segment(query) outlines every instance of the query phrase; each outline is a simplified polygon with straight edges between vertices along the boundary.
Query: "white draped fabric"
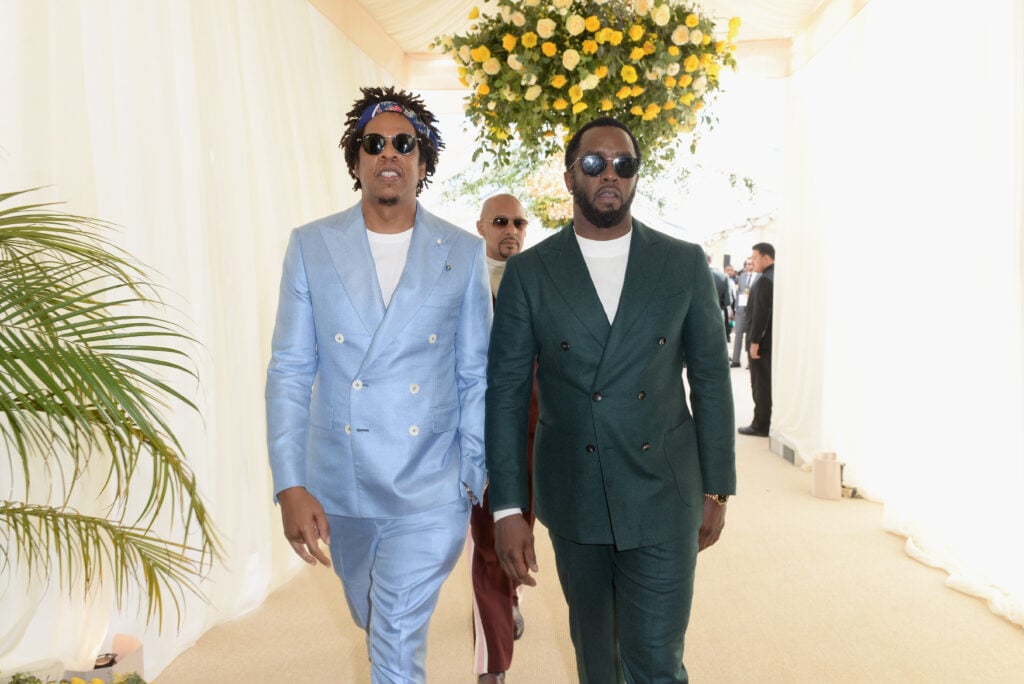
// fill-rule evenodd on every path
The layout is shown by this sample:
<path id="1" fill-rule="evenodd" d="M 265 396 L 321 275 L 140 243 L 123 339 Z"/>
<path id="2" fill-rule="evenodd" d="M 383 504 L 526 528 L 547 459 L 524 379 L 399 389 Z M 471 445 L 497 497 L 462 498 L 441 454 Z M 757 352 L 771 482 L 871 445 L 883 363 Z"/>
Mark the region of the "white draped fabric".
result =
<path id="1" fill-rule="evenodd" d="M 1004 0 L 965 5 L 945 0 L 924 5 L 910 0 L 874 0 L 857 14 L 790 78 L 784 197 L 777 250 L 773 435 L 808 461 L 819 451 L 834 451 L 846 465 L 846 479 L 885 504 L 884 527 L 907 537 L 907 553 L 948 571 L 950 586 L 987 598 L 993 611 L 1024 625 L 1024 404 L 1022 400 L 1022 203 L 1024 2 Z"/>
<path id="2" fill-rule="evenodd" d="M 950 584 L 987 597 L 994 609 L 1023 624 L 1024 431 L 1022 301 L 1024 151 L 1024 0 L 990 0 L 980 3 L 835 0 L 797 40 L 788 97 L 776 288 L 775 437 L 806 458 L 827 449 L 847 463 L 847 478 L 886 503 L 886 527 L 906 535 L 911 553 L 950 572 Z M 82 666 L 119 631 L 143 639 L 149 678 L 209 628 L 255 607 L 296 569 L 272 504 L 264 438 L 263 385 L 281 259 L 289 228 L 346 206 L 355 199 L 337 142 L 359 85 L 393 82 L 389 74 L 303 0 L 175 0 L 0 0 L 0 192 L 48 184 L 44 197 L 68 201 L 67 210 L 119 223 L 119 243 L 164 276 L 184 325 L 199 339 L 199 385 L 181 388 L 198 402 L 202 416 L 176 415 L 174 420 L 225 544 L 225 559 L 203 584 L 210 604 L 189 600 L 182 629 L 158 632 L 131 609 L 119 613 L 106 593 L 81 604 L 67 600 L 56 585 L 26 591 L 17 567 L 0 569 L 0 671 L 52 656 Z M 0 492 L 10 490 L 0 467 Z"/>
<path id="3" fill-rule="evenodd" d="M 130 606 L 120 614 L 107 594 L 96 595 L 85 606 L 68 600 L 56 584 L 25 590 L 18 566 L 0 569 L 0 672 L 28 663 L 59 657 L 67 666 L 88 666 L 98 650 L 109 650 L 113 633 L 134 634 L 144 642 L 145 674 L 151 678 L 210 627 L 259 606 L 269 591 L 291 576 L 299 562 L 283 542 L 277 510 L 272 504 L 264 434 L 263 386 L 282 258 L 289 228 L 349 205 L 354 198 L 338 141 L 358 86 L 392 81 L 304 0 L 138 2 L 134 0 L 0 0 L 0 191 L 51 186 L 27 201 L 62 200 L 70 212 L 99 217 L 121 225 L 117 241 L 160 275 L 182 322 L 203 345 L 196 353 L 200 383 L 180 388 L 200 406 L 201 417 L 182 412 L 173 419 L 225 546 L 225 564 L 216 566 L 203 586 L 210 603 L 188 600 L 179 632 L 172 617 L 161 634 Z M 0 469 L 0 497 L 15 496 L 5 464 Z"/>

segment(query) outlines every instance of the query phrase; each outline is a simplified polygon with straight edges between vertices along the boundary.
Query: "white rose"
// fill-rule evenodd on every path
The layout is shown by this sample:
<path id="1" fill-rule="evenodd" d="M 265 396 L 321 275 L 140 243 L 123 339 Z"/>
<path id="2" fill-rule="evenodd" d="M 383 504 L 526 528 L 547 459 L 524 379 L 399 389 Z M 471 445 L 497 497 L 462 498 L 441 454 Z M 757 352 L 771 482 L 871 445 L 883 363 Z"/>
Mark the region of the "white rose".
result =
<path id="1" fill-rule="evenodd" d="M 542 91 L 541 86 L 537 85 L 531 85 L 527 90 L 523 98 L 528 101 L 533 101 L 537 99 L 540 95 Z"/>
<path id="2" fill-rule="evenodd" d="M 491 111 L 495 110 L 496 109 L 496 105 L 497 103 L 493 100 L 491 100 L 488 104 L 487 109 Z"/>
<path id="3" fill-rule="evenodd" d="M 703 75 L 693 81 L 692 88 L 698 96 L 703 94 L 706 89 L 707 85 L 707 77 Z"/>
<path id="4" fill-rule="evenodd" d="M 562 62 L 563 66 L 566 70 L 571 71 L 580 63 L 580 55 L 576 49 L 568 49 L 563 53 Z"/>
<path id="5" fill-rule="evenodd" d="M 556 24 L 551 18 L 542 18 L 537 23 L 537 33 L 540 38 L 547 39 L 553 36 L 556 28 Z"/>
<path id="6" fill-rule="evenodd" d="M 571 14 L 566 21 L 566 29 L 569 34 L 573 36 L 578 35 L 584 31 L 586 22 L 584 18 L 577 14 Z"/>
<path id="7" fill-rule="evenodd" d="M 554 0 L 553 4 L 556 9 L 564 10 L 570 7 L 573 1 L 574 0 Z"/>
<path id="8" fill-rule="evenodd" d="M 580 82 L 580 86 L 584 91 L 591 90 L 597 87 L 600 83 L 600 79 L 594 74 L 591 74 L 586 77 Z"/>
<path id="9" fill-rule="evenodd" d="M 537 83 L 537 78 L 536 74 L 532 73 L 527 73 L 522 77 L 521 82 L 522 86 L 523 85 L 531 86 Z"/>
<path id="10" fill-rule="evenodd" d="M 680 64 L 677 62 L 672 62 L 667 68 L 667 74 L 671 76 L 678 74 L 681 68 Z"/>
<path id="11" fill-rule="evenodd" d="M 516 54 L 510 54 L 507 59 L 507 62 L 510 68 L 517 72 L 522 70 L 523 65 Z"/>
<path id="12" fill-rule="evenodd" d="M 510 102 L 514 101 L 518 99 L 518 95 L 507 86 L 502 90 L 502 95 L 506 100 Z"/>
<path id="13" fill-rule="evenodd" d="M 485 73 L 492 76 L 498 74 L 502 68 L 497 58 L 491 57 L 483 63 L 482 68 Z"/>
<path id="14" fill-rule="evenodd" d="M 652 17 L 656 25 L 661 26 L 665 26 L 669 22 L 671 15 L 669 7 L 664 4 L 657 6 L 652 16 Z"/>
<path id="15" fill-rule="evenodd" d="M 475 83 L 488 83 L 488 78 L 485 72 L 481 69 L 476 69 L 473 73 L 472 77 Z"/>
<path id="16" fill-rule="evenodd" d="M 695 45 L 700 46 L 703 41 L 703 34 L 699 29 L 695 29 L 690 32 L 690 42 Z"/>
<path id="17" fill-rule="evenodd" d="M 520 12 L 517 11 L 512 14 L 511 19 L 511 23 L 515 26 L 520 28 L 524 26 L 526 21 L 524 15 Z"/>
<path id="18" fill-rule="evenodd" d="M 500 8 L 500 15 L 504 23 L 509 23 L 511 19 L 512 9 L 506 5 L 502 5 Z"/>
<path id="19" fill-rule="evenodd" d="M 671 35 L 671 41 L 676 45 L 685 45 L 689 40 L 689 29 L 684 25 L 678 25 Z"/>
<path id="20" fill-rule="evenodd" d="M 472 62 L 471 54 L 470 53 L 471 51 L 468 45 L 462 45 L 458 51 L 458 55 L 461 61 L 467 65 Z"/>
<path id="21" fill-rule="evenodd" d="M 650 4 L 649 0 L 633 0 L 633 5 L 634 13 L 639 16 L 643 16 L 647 15 L 650 10 Z"/>

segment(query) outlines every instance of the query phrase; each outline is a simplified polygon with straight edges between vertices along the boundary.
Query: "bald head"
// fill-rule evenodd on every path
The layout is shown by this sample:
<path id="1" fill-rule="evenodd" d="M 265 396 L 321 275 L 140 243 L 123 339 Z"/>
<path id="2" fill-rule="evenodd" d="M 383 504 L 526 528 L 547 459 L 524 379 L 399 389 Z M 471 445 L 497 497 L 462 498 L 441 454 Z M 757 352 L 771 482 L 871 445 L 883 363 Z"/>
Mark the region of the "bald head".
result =
<path id="1" fill-rule="evenodd" d="M 480 218 L 477 222 L 478 233 L 485 239 L 487 256 L 492 259 L 504 261 L 521 250 L 527 224 L 524 210 L 518 199 L 509 194 L 499 194 L 488 198 L 482 206 Z"/>

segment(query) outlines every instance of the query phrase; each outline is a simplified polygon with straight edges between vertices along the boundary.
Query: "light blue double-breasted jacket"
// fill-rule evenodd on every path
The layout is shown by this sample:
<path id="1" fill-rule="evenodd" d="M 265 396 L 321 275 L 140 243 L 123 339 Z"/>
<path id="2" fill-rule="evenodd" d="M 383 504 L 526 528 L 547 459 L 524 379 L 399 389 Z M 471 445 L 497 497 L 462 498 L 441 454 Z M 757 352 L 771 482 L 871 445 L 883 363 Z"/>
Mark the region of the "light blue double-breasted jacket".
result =
<path id="1" fill-rule="evenodd" d="M 293 230 L 287 247 L 266 387 L 268 445 L 275 492 L 302 485 L 319 500 L 328 514 L 355 517 L 397 517 L 442 506 L 470 493 L 480 499 L 486 480 L 483 440 L 487 349 L 491 315 L 491 297 L 486 275 L 483 240 L 417 207 L 407 262 L 389 306 L 385 308 L 359 205 Z"/>

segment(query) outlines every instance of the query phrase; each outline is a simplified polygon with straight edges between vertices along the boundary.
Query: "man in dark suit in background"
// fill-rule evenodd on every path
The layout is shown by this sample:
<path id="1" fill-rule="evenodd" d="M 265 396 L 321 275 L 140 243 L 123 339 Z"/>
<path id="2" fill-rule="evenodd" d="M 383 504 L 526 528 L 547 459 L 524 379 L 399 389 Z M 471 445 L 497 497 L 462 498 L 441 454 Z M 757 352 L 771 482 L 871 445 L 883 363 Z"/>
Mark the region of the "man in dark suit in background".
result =
<path id="1" fill-rule="evenodd" d="M 549 531 L 569 615 L 579 675 L 584 682 L 686 682 L 682 648 L 690 611 L 697 552 L 715 543 L 724 527 L 726 502 L 735 489 L 734 420 L 729 365 L 715 285 L 701 247 L 653 231 L 630 215 L 640 162 L 639 146 L 630 129 L 614 118 L 601 117 L 581 127 L 566 146 L 564 180 L 574 199 L 573 221 L 554 236 L 508 260 L 497 300 L 489 352 L 486 439 L 491 507 L 495 514 L 497 554 L 512 580 L 535 586 L 536 559 L 532 531 L 520 512 L 530 503 L 524 451 L 535 363 L 539 412 L 534 453 L 534 510 Z M 690 388 L 691 414 L 682 377 L 684 359 Z"/>
<path id="2" fill-rule="evenodd" d="M 773 287 L 775 250 L 771 244 L 764 242 L 753 245 L 751 258 L 755 272 L 760 274 L 752 286 L 747 306 L 747 315 L 749 319 L 748 344 L 751 383 L 754 406 L 754 414 L 750 425 L 737 429 L 740 434 L 765 437 L 769 435 L 772 409 L 771 383 Z"/>
<path id="3" fill-rule="evenodd" d="M 747 312 L 747 307 L 749 300 L 750 291 L 757 274 L 753 269 L 753 261 L 748 257 L 744 263 L 743 271 L 739 273 L 736 279 L 736 300 L 734 308 L 734 315 L 735 327 L 733 332 L 735 336 L 732 354 L 731 367 L 741 367 L 741 353 L 745 346 L 745 339 L 749 324 Z"/>
<path id="4" fill-rule="evenodd" d="M 722 312 L 726 342 L 730 341 L 730 335 L 731 331 L 730 324 L 730 309 L 733 304 L 732 290 L 729 278 L 725 273 L 713 268 L 711 255 L 707 255 L 707 261 L 711 269 L 711 273 L 714 279 L 719 306 Z"/>

